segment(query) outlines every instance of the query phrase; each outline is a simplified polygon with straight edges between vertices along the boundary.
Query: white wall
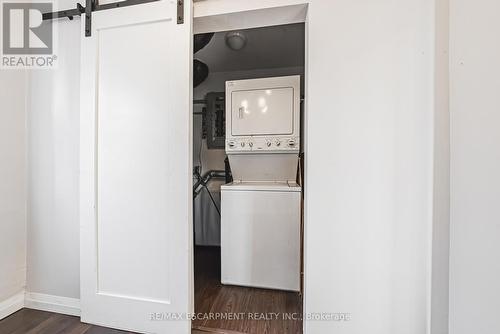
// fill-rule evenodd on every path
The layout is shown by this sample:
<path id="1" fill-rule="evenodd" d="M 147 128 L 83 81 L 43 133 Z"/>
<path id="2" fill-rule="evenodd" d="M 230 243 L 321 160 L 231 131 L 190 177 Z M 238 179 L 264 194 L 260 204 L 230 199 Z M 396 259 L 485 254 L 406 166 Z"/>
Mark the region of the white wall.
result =
<path id="1" fill-rule="evenodd" d="M 450 334 L 467 334 L 472 333 L 491 334 L 500 332 L 500 174 L 500 42 L 499 36 L 500 26 L 500 2 L 495 0 L 468 1 L 464 0 L 451 0 L 451 135 L 451 236 L 450 279 Z"/>
<path id="2" fill-rule="evenodd" d="M 308 13 L 308 33 L 309 43 L 307 87 L 306 200 L 306 258 L 305 309 L 307 313 L 348 312 L 353 318 L 346 322 L 324 321 L 307 321 L 305 327 L 308 334 L 319 333 L 421 334 L 428 332 L 430 324 L 430 270 L 432 219 L 434 72 L 434 0 L 367 0 L 341 1 L 311 0 Z"/>
<path id="3" fill-rule="evenodd" d="M 20 70 L 0 70 L 0 303 L 24 290 L 26 279 L 26 90 L 27 80 L 25 72 Z M 0 308 L 0 314 L 4 311 Z"/>
<path id="4" fill-rule="evenodd" d="M 29 138 L 28 143 L 29 170 L 28 179 L 29 196 L 28 201 L 28 256 L 27 291 L 74 298 L 79 298 L 79 226 L 78 205 L 79 201 L 78 184 L 79 162 L 79 93 L 80 43 L 80 20 L 76 18 L 72 21 L 64 19 L 57 21 L 58 29 L 58 69 L 47 71 L 33 71 L 31 75 L 28 123 Z M 75 3 L 68 0 L 58 2 L 61 8 L 72 8 Z"/>
<path id="5" fill-rule="evenodd" d="M 435 71 L 435 94 L 434 135 L 434 188 L 433 211 L 432 264 L 432 273 L 431 304 L 432 309 L 431 320 L 431 334 L 447 334 L 449 319 L 449 245 L 450 223 L 450 138 L 449 95 L 449 0 L 436 0 L 436 10 Z"/>

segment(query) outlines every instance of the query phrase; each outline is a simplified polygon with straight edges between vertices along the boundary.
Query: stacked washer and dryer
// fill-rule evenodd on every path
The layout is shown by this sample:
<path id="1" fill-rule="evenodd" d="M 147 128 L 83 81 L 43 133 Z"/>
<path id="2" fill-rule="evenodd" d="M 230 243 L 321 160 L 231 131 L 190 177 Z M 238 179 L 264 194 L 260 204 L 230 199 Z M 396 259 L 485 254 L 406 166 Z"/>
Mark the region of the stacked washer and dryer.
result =
<path id="1" fill-rule="evenodd" d="M 297 184 L 300 147 L 300 76 L 280 77 L 232 81 L 226 82 L 226 142 L 225 146 L 234 182 L 221 186 L 221 283 L 225 284 L 295 291 L 300 291 L 300 257 L 301 186 Z"/>

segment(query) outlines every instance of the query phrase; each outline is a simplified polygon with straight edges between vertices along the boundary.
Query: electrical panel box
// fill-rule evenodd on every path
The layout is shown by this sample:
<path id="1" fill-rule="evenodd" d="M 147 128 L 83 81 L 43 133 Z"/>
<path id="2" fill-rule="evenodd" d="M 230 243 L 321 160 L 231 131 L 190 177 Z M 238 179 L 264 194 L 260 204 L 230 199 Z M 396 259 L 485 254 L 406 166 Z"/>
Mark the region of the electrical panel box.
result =
<path id="1" fill-rule="evenodd" d="M 206 101 L 206 136 L 208 149 L 223 149 L 225 146 L 225 129 L 226 131 L 225 122 L 225 92 L 213 92 L 211 93 L 207 93 L 205 97 Z"/>

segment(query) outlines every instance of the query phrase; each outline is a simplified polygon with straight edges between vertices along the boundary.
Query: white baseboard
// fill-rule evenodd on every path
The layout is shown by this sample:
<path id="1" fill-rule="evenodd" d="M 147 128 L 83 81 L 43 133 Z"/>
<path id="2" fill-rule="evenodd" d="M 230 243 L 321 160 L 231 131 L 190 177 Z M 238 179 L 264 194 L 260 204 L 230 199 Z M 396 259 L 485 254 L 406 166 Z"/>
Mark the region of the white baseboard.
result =
<path id="1" fill-rule="evenodd" d="M 24 307 L 34 309 L 58 313 L 76 316 L 80 316 L 81 311 L 80 306 L 80 300 L 78 299 L 58 296 L 36 293 L 31 293 L 27 292 L 24 299 Z"/>
<path id="2" fill-rule="evenodd" d="M 24 307 L 25 293 L 26 292 L 22 291 L 17 294 L 4 301 L 0 302 L 0 320 L 23 308 Z"/>

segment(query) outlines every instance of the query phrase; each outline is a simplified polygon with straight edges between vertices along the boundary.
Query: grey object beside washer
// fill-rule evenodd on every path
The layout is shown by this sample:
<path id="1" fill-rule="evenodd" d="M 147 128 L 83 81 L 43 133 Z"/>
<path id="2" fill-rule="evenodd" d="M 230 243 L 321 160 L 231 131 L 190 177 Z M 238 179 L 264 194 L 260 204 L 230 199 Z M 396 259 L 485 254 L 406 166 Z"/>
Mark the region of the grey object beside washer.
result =
<path id="1" fill-rule="evenodd" d="M 225 92 L 212 92 L 206 94 L 206 114 L 207 116 L 206 121 L 207 145 L 208 149 L 221 149 L 225 148 L 225 131 L 226 127 L 225 122 Z"/>

